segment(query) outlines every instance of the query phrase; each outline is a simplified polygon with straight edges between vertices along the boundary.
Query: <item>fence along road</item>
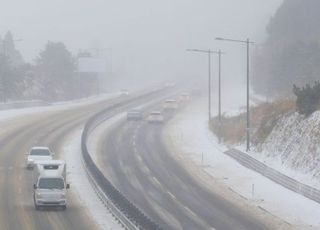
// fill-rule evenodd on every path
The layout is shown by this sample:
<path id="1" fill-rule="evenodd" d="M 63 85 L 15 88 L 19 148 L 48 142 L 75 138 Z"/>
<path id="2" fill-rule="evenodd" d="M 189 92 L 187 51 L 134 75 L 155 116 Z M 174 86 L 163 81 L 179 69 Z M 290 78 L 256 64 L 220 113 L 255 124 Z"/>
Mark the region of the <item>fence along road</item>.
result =
<path id="1" fill-rule="evenodd" d="M 298 181 L 285 175 L 282 173 L 270 167 L 255 159 L 247 154 L 236 149 L 231 149 L 227 151 L 226 150 L 225 154 L 233 158 L 237 161 L 242 165 L 257 172 L 275 182 L 292 191 L 302 195 L 310 199 L 320 203 L 320 190 L 305 184 L 301 183 Z"/>

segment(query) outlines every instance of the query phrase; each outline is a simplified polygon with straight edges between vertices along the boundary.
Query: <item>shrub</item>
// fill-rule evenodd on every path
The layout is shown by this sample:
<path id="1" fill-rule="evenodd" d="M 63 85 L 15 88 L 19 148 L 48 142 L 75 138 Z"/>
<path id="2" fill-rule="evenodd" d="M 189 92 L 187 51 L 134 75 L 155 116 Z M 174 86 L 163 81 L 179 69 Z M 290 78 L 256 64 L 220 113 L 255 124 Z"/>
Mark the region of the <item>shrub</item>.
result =
<path id="1" fill-rule="evenodd" d="M 251 124 L 252 144 L 257 145 L 263 143 L 271 132 L 280 117 L 295 110 L 295 101 L 291 99 L 282 99 L 277 101 L 269 102 L 265 102 L 253 107 L 252 106 L 250 110 L 251 116 Z M 218 117 L 212 118 L 210 122 L 210 128 L 218 137 L 219 131 L 223 141 L 229 144 L 239 144 L 245 140 L 246 128 L 246 113 L 242 113 L 232 117 L 228 117 L 223 114 L 220 124 Z"/>
<path id="2" fill-rule="evenodd" d="M 305 87 L 300 88 L 295 85 L 293 85 L 293 92 L 296 96 L 297 97 L 296 102 L 297 109 L 300 114 L 303 114 L 307 116 L 311 114 L 319 108 L 320 94 L 320 84 L 319 82 L 315 82 L 313 86 L 310 86 L 308 83 Z"/>

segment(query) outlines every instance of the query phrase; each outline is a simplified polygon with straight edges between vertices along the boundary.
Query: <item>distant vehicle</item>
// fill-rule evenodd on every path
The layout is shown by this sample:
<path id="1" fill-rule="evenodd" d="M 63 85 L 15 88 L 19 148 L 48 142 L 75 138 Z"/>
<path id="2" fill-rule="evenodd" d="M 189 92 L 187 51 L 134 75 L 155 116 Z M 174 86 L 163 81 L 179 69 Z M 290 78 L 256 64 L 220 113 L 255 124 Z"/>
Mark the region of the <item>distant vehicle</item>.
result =
<path id="1" fill-rule="evenodd" d="M 129 90 L 127 89 L 121 89 L 120 92 L 120 96 L 128 96 L 129 94 Z"/>
<path id="2" fill-rule="evenodd" d="M 127 113 L 127 120 L 142 120 L 143 118 L 143 112 L 139 109 L 131 109 L 133 110 L 129 110 Z"/>
<path id="3" fill-rule="evenodd" d="M 178 101 L 173 99 L 169 99 L 171 100 L 166 100 L 163 104 L 163 109 L 168 110 L 174 110 L 178 108 Z"/>
<path id="4" fill-rule="evenodd" d="M 170 88 L 170 87 L 174 87 L 175 85 L 175 83 L 173 82 L 167 82 L 166 84 L 165 82 L 165 87 Z"/>
<path id="5" fill-rule="evenodd" d="M 44 160 L 52 160 L 52 158 L 54 154 L 48 147 L 44 147 L 36 146 L 34 147 L 32 147 L 30 151 L 27 153 L 25 154 L 27 155 L 26 160 L 26 167 L 29 168 L 29 169 L 34 167 L 35 163 L 36 162 Z"/>
<path id="6" fill-rule="evenodd" d="M 179 100 L 183 102 L 191 100 L 190 99 L 190 95 L 187 93 L 181 93 L 179 96 Z"/>
<path id="7" fill-rule="evenodd" d="M 50 160 L 44 161 L 37 162 L 35 169 L 33 171 L 33 194 L 34 204 L 37 211 L 42 207 L 61 207 L 65 210 L 67 206 L 66 190 L 70 188 L 70 185 L 66 183 L 66 165 L 65 161 L 61 160 Z"/>
<path id="8" fill-rule="evenodd" d="M 147 121 L 150 123 L 163 123 L 164 119 L 163 115 L 162 115 L 161 111 L 154 111 L 150 112 L 147 118 Z"/>

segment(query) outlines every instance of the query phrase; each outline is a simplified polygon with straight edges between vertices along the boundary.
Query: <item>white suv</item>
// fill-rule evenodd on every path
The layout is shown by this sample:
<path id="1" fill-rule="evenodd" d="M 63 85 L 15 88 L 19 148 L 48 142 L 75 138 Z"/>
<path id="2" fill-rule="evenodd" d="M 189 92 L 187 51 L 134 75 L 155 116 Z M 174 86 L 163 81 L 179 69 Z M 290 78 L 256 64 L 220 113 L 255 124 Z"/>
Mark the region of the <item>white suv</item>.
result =
<path id="1" fill-rule="evenodd" d="M 32 147 L 30 151 L 27 153 L 25 154 L 27 155 L 26 160 L 26 167 L 29 168 L 33 168 L 35 165 L 37 161 L 48 160 L 52 160 L 52 158 L 54 154 L 48 147 Z"/>

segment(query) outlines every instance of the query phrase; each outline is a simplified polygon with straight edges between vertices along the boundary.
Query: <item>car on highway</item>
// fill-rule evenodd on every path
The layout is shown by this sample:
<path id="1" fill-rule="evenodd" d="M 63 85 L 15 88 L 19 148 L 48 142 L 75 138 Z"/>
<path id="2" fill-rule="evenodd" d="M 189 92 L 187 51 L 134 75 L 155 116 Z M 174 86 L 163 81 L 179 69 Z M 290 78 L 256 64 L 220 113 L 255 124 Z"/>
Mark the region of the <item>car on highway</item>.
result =
<path id="1" fill-rule="evenodd" d="M 179 96 L 179 101 L 184 102 L 191 100 L 190 99 L 190 95 L 187 93 L 181 93 Z"/>
<path id="2" fill-rule="evenodd" d="M 129 90 L 124 88 L 125 89 L 121 89 L 120 92 L 120 96 L 128 96 L 129 94 Z"/>
<path id="3" fill-rule="evenodd" d="M 161 111 L 151 111 L 148 116 L 147 119 L 148 122 L 151 123 L 163 123 L 164 119 L 164 117 Z"/>
<path id="4" fill-rule="evenodd" d="M 27 154 L 26 152 L 26 168 L 28 168 L 29 169 L 34 167 L 36 163 L 36 162 L 46 160 L 52 160 L 54 154 L 48 147 L 36 146 L 34 148 L 33 146 Z"/>
<path id="5" fill-rule="evenodd" d="M 174 99 L 169 99 L 163 102 L 163 109 L 166 110 L 176 110 L 178 107 L 178 101 Z"/>
<path id="6" fill-rule="evenodd" d="M 34 204 L 37 211 L 42 207 L 62 207 L 62 209 L 66 209 L 67 205 L 67 201 L 66 192 L 70 187 L 70 185 L 66 183 L 66 165 L 65 161 L 61 160 L 50 160 L 46 161 L 41 161 L 37 163 L 33 172 L 33 196 Z"/>
<path id="7" fill-rule="evenodd" d="M 143 111 L 140 109 L 132 109 L 128 111 L 127 114 L 127 120 L 142 120 L 143 118 Z"/>

